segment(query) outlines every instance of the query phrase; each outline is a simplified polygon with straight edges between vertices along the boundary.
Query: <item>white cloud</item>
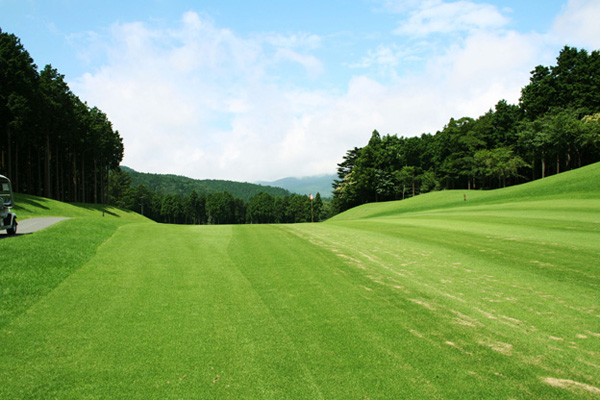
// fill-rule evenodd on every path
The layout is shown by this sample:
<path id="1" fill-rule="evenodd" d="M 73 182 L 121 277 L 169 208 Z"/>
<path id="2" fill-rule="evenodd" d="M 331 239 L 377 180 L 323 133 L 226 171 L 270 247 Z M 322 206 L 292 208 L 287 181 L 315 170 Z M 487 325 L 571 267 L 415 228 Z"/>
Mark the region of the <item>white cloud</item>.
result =
<path id="1" fill-rule="evenodd" d="M 556 41 L 574 46 L 588 47 L 592 49 L 600 49 L 600 2 L 597 0 L 569 0 L 561 13 L 556 19 L 553 28 L 553 33 Z"/>
<path id="2" fill-rule="evenodd" d="M 313 50 L 322 46 L 322 38 L 316 34 L 302 33 L 286 35 L 275 33 L 268 34 L 258 35 L 258 39 L 277 48 L 291 48 Z"/>
<path id="3" fill-rule="evenodd" d="M 307 110 L 308 96 L 297 98 L 271 82 L 269 72 L 287 63 L 300 65 L 310 77 L 318 76 L 325 68 L 315 56 L 304 52 L 319 45 L 320 39 L 314 35 L 297 34 L 286 37 L 282 35 L 247 38 L 240 37 L 226 29 L 219 29 L 210 21 L 191 11 L 183 15 L 180 26 L 174 29 L 156 29 L 142 23 L 117 24 L 112 27 L 108 38 L 93 36 L 95 48 L 105 48 L 108 62 L 97 71 L 78 78 L 71 86 L 84 98 L 107 113 L 124 139 L 125 151 L 124 164 L 143 171 L 181 174 L 199 178 L 217 178 L 250 180 L 279 178 L 284 174 L 295 175 L 296 157 L 292 153 L 305 151 L 301 128 L 302 115 L 293 113 Z M 313 94 L 310 101 L 319 103 L 320 94 Z M 331 172 L 334 167 L 322 172 Z"/>
<path id="4" fill-rule="evenodd" d="M 350 65 L 351 68 L 367 68 L 378 65 L 383 66 L 395 67 L 400 63 L 401 59 L 410 54 L 409 52 L 400 48 L 395 44 L 393 43 L 389 45 L 380 44 L 375 50 L 369 50 L 367 54 L 360 62 Z"/>
<path id="5" fill-rule="evenodd" d="M 539 35 L 531 34 L 525 35 L 514 32 L 499 34 L 487 32 L 478 32 L 467 37 L 463 44 L 453 46 L 442 56 L 433 58 L 428 62 L 427 73 L 431 76 L 441 85 L 440 89 L 446 96 L 451 97 L 447 101 L 455 103 L 456 116 L 467 116 L 476 117 L 488 109 L 501 99 L 505 99 L 512 103 L 516 103 L 520 95 L 520 89 L 528 83 L 529 72 L 540 61 L 540 46 L 542 39 Z"/>
<path id="6" fill-rule="evenodd" d="M 315 57 L 311 55 L 301 54 L 291 49 L 287 48 L 282 48 L 276 51 L 275 58 L 276 61 L 290 61 L 295 62 L 303 66 L 311 77 L 315 77 L 321 74 L 325 70 L 320 60 Z"/>
<path id="7" fill-rule="evenodd" d="M 463 0 L 452 2 L 445 2 L 441 0 L 429 0 L 421 2 L 400 2 L 399 9 L 411 9 L 409 18 L 401 22 L 399 27 L 395 30 L 396 34 L 412 36 L 426 36 L 432 34 L 441 34 L 488 29 L 496 29 L 504 27 L 508 22 L 507 18 L 501 14 L 495 5 L 476 3 Z"/>
<path id="8" fill-rule="evenodd" d="M 553 35 L 508 31 L 506 18 L 493 6 L 465 1 L 447 3 L 437 0 L 423 2 L 397 1 L 392 4 L 409 15 L 398 32 L 425 35 L 450 32 L 457 41 L 440 43 L 425 36 L 418 41 L 401 42 L 405 37 L 392 35 L 351 65 L 356 75 L 347 79 L 347 86 L 327 90 L 303 88 L 300 83 L 306 76 L 315 80 L 328 72 L 324 61 L 316 57 L 315 52 L 325 50 L 328 43 L 320 36 L 304 33 L 285 35 L 270 33 L 241 36 L 227 29 L 220 28 L 207 18 L 192 12 L 184 14 L 178 27 L 168 29 L 152 27 L 142 23 L 116 24 L 107 39 L 91 34 L 93 49 L 106 49 L 107 61 L 99 70 L 81 77 L 71 85 L 78 94 L 107 113 L 123 137 L 126 151 L 124 164 L 142 171 L 180 174 L 192 177 L 256 181 L 333 172 L 348 149 L 366 144 L 372 131 L 410 136 L 441 129 L 450 117 L 479 116 L 503 99 L 516 103 L 534 65 L 551 63 L 557 54 L 556 38 L 576 22 L 581 28 L 569 32 L 580 41 L 597 39 L 597 28 L 585 16 L 598 8 L 592 2 L 570 1 L 556 21 Z M 292 71 L 305 74 L 298 81 L 288 68 L 290 64 L 297 67 Z"/>

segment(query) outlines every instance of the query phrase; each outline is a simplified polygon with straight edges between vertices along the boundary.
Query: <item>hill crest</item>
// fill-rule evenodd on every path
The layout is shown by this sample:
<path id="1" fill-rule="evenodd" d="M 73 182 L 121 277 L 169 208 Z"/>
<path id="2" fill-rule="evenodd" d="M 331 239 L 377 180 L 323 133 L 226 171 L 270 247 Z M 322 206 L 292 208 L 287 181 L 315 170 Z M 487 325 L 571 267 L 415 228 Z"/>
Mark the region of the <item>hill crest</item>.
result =
<path id="1" fill-rule="evenodd" d="M 144 185 L 153 191 L 159 191 L 165 194 L 178 194 L 184 196 L 188 196 L 194 190 L 199 194 L 210 194 L 220 192 L 229 192 L 235 197 L 247 201 L 255 195 L 262 192 L 271 194 L 276 197 L 284 197 L 291 194 L 288 190 L 278 187 L 262 185 L 252 183 L 210 179 L 202 180 L 171 174 L 159 174 L 139 172 L 125 166 L 121 166 L 121 169 L 129 174 L 132 179 L 132 186 Z"/>
<path id="2" fill-rule="evenodd" d="M 364 204 L 353 208 L 335 216 L 331 220 L 335 221 L 390 217 L 395 217 L 405 214 L 419 212 L 432 212 L 437 210 L 498 204 L 560 199 L 566 200 L 587 199 L 600 199 L 600 162 L 530 182 L 501 189 L 487 190 L 447 190 L 426 193 L 404 200 Z"/>

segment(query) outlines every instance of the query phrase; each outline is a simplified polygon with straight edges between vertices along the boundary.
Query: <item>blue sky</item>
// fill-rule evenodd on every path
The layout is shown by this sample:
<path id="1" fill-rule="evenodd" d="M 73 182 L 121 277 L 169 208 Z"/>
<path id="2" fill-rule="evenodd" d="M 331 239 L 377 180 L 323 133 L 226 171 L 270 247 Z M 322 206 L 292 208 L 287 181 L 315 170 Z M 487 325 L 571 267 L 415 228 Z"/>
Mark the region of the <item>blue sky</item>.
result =
<path id="1" fill-rule="evenodd" d="M 372 131 L 410 136 L 441 129 L 450 117 L 479 116 L 502 99 L 517 103 L 521 89 L 528 81 L 530 72 L 537 64 L 551 65 L 564 44 L 592 50 L 600 48 L 600 3 L 596 0 L 495 1 L 453 0 L 260 1 L 108 0 L 0 0 L 0 29 L 17 35 L 40 68 L 49 63 L 65 75 L 72 90 L 84 100 L 106 112 L 125 141 L 124 164 L 143 172 L 174 173 L 192 177 L 254 181 L 332 173 L 348 148 L 365 145 Z"/>

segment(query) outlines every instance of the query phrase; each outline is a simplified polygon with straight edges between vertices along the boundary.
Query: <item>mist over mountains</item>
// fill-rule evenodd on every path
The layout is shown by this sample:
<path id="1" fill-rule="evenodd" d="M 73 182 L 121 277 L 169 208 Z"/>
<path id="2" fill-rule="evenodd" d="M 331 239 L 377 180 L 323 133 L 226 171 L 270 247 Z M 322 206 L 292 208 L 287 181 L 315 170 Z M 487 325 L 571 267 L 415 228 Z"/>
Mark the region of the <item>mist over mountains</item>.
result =
<path id="1" fill-rule="evenodd" d="M 337 176 L 333 174 L 323 175 L 303 177 L 290 177 L 284 178 L 274 181 L 258 181 L 257 184 L 283 188 L 291 192 L 299 194 L 314 194 L 319 193 L 324 198 L 329 198 L 333 196 L 333 192 L 332 183 Z"/>

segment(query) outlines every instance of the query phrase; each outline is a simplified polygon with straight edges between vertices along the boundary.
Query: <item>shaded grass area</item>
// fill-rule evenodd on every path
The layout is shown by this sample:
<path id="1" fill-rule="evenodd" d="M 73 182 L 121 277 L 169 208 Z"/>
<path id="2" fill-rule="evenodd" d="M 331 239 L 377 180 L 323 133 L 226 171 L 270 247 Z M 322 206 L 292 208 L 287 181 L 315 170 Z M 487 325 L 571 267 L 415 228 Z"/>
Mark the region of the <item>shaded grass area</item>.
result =
<path id="1" fill-rule="evenodd" d="M 54 226 L 33 234 L 0 239 L 0 252 L 2 259 L 0 266 L 0 329 L 49 293 L 64 280 L 93 257 L 98 247 L 112 235 L 123 222 L 115 219 L 81 218 L 63 221 Z"/>
<path id="2" fill-rule="evenodd" d="M 69 204 L 31 195 L 15 194 L 16 205 L 13 209 L 18 215 L 19 220 L 31 218 L 52 216 L 73 218 L 41 231 L 26 235 L 18 235 L 14 237 L 0 236 L 0 328 L 25 311 L 50 292 L 69 276 L 93 257 L 98 247 L 105 241 L 123 224 L 149 220 L 135 213 L 97 204 Z"/>
<path id="3" fill-rule="evenodd" d="M 134 220 L 141 221 L 147 219 L 140 215 L 131 211 L 119 209 L 114 207 L 100 204 L 72 203 L 65 203 L 50 199 L 24 194 L 15 194 L 15 206 L 12 210 L 17 213 L 19 220 L 37 217 L 102 217 L 102 216 L 122 218 L 128 220 Z"/>

